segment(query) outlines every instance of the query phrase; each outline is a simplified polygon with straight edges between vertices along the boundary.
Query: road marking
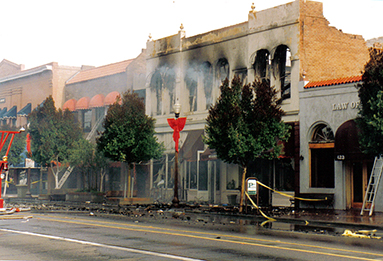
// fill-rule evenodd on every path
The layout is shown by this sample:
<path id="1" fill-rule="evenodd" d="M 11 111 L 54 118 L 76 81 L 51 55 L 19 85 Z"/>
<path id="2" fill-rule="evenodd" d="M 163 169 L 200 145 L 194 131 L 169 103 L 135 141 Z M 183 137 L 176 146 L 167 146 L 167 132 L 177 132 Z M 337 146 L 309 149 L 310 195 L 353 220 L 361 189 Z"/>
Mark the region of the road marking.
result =
<path id="1" fill-rule="evenodd" d="M 52 217 L 47 218 L 45 217 L 37 217 L 37 219 L 67 223 L 72 223 L 82 225 L 89 225 L 119 229 L 129 230 L 136 231 L 140 232 L 141 231 L 160 234 L 165 234 L 182 236 L 186 237 L 205 238 L 203 239 L 214 240 L 211 238 L 205 237 L 194 236 L 190 234 L 200 234 L 214 237 L 216 239 L 219 237 L 218 241 L 223 241 L 222 237 L 230 238 L 238 240 L 245 240 L 262 242 L 269 243 L 274 243 L 288 245 L 293 246 L 306 247 L 324 250 L 329 251 L 335 251 L 367 255 L 379 256 L 383 257 L 383 254 L 359 251 L 347 249 L 348 250 L 337 248 L 295 243 L 287 242 L 279 240 L 270 240 L 246 237 L 205 232 L 176 229 L 165 228 L 152 226 L 146 226 L 135 224 L 131 224 L 112 222 L 108 221 L 90 220 L 78 218 L 62 217 L 58 217 L 64 220 L 60 220 L 56 217 L 50 218 Z M 176 233 L 168 232 L 161 232 L 164 231 L 175 231 Z M 240 244 L 245 242 L 232 241 Z M 177 234 L 178 233 L 184 233 L 191 235 Z M 148 230 L 151 229 L 155 229 L 159 231 Z M 96 222 L 100 224 L 91 223 L 89 222 Z M 288 248 L 287 249 L 294 250 L 296 249 Z"/>
<path id="2" fill-rule="evenodd" d="M 293 251 L 314 254 L 346 258 L 352 259 L 376 261 L 376 259 L 367 258 L 338 254 L 329 253 L 310 250 L 291 248 L 289 247 L 266 245 L 267 244 L 237 241 L 226 239 L 221 238 L 226 237 L 245 240 L 260 241 L 304 247 L 317 248 L 325 250 L 333 250 L 341 252 L 355 253 L 376 256 L 383 256 L 382 254 L 371 253 L 365 252 L 341 249 L 324 247 L 302 244 L 285 242 L 278 240 L 265 240 L 250 238 L 218 234 L 214 234 L 205 232 L 200 232 L 186 231 L 174 229 L 159 228 L 152 226 L 146 226 L 125 224 L 121 224 L 113 222 L 104 222 L 92 220 L 87 220 L 81 219 L 78 221 L 72 221 L 75 220 L 79 220 L 80 219 L 75 219 L 64 217 L 64 219 L 71 219 L 69 220 L 62 220 L 55 218 L 44 218 L 38 217 L 37 219 L 45 220 L 49 221 L 67 223 L 71 223 L 81 225 L 89 225 L 99 227 L 103 227 L 115 229 L 128 230 L 140 232 L 144 232 L 177 236 L 214 241 L 224 242 L 228 243 L 246 245 L 262 247 L 283 250 Z M 194 233 L 209 235 L 220 235 L 220 239 L 202 236 L 186 234 L 180 234 L 182 233 Z M 176 232 L 154 231 L 149 229 L 176 231 Z M 97 222 L 100 224 L 91 223 L 89 222 Z M 111 226 L 114 224 L 120 226 Z"/>
<path id="3" fill-rule="evenodd" d="M 74 239 L 64 237 L 48 235 L 30 232 L 13 230 L 9 229 L 0 229 L 0 231 L 15 233 L 26 235 L 35 236 L 51 239 L 64 241 L 81 244 L 93 246 L 106 248 L 118 250 L 140 254 L 166 258 L 185 261 L 202 261 L 204 260 L 173 255 L 171 254 L 166 254 L 155 252 L 135 249 L 131 248 L 108 245 L 100 243 Z"/>

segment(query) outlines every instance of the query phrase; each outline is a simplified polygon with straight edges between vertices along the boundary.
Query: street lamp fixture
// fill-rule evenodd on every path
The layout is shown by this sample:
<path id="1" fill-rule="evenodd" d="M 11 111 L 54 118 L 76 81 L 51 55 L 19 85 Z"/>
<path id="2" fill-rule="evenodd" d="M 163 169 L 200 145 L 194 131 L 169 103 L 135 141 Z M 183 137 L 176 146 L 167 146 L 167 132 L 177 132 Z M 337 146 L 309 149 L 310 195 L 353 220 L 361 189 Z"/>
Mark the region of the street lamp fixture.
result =
<path id="1" fill-rule="evenodd" d="M 173 109 L 175 114 L 175 119 L 171 118 L 167 119 L 169 125 L 173 130 L 173 139 L 175 142 L 175 158 L 174 179 L 174 196 L 172 202 L 174 207 L 178 207 L 179 205 L 178 190 L 178 156 L 179 150 L 178 148 L 180 135 L 179 132 L 182 131 L 185 125 L 186 121 L 186 117 L 183 117 L 179 118 L 180 113 L 181 109 L 181 106 L 177 101 L 175 105 L 174 103 Z"/>

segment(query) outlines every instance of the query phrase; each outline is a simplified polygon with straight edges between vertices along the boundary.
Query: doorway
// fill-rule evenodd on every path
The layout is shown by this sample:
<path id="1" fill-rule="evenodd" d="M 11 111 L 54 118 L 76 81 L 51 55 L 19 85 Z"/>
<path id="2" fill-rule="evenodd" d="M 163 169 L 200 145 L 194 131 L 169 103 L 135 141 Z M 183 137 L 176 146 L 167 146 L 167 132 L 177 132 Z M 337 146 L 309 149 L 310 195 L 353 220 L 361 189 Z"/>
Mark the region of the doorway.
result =
<path id="1" fill-rule="evenodd" d="M 351 195 L 352 193 L 351 201 L 352 205 L 351 203 L 352 208 L 360 209 L 362 206 L 366 190 L 371 172 L 373 165 L 374 164 L 370 161 L 356 161 L 352 162 L 352 170 L 351 174 L 352 188 Z"/>

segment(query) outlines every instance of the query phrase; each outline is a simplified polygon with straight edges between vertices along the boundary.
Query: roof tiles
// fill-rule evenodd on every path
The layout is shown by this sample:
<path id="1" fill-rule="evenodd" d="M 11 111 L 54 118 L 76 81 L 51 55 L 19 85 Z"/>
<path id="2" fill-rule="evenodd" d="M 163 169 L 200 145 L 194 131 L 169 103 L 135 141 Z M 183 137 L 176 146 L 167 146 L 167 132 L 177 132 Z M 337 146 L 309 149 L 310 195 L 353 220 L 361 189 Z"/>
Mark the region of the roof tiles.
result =
<path id="1" fill-rule="evenodd" d="M 67 84 L 72 84 L 85 81 L 99 78 L 125 72 L 127 67 L 134 59 L 130 59 L 130 60 L 123 61 L 111 64 L 98 67 L 81 71 L 77 73 L 77 74 L 67 81 Z"/>
<path id="2" fill-rule="evenodd" d="M 362 81 L 362 75 L 357 75 L 359 76 L 354 76 L 342 78 L 325 80 L 321 81 L 311 82 L 307 83 L 304 87 L 305 89 L 312 88 L 327 86 L 333 85 L 337 85 L 351 83 L 358 82 Z"/>

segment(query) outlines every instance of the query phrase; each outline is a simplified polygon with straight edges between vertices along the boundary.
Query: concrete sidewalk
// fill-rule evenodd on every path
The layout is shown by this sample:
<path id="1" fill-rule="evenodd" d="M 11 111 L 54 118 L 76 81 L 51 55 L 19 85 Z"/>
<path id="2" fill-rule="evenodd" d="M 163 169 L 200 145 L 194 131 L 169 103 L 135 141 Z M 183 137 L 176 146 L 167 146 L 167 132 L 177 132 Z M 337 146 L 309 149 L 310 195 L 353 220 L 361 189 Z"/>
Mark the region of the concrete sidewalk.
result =
<path id="1" fill-rule="evenodd" d="M 283 213 L 274 217 L 278 220 L 293 220 L 305 222 L 306 221 L 326 223 L 342 224 L 350 226 L 363 226 L 367 227 L 383 229 L 383 213 L 379 212 L 374 212 L 371 218 L 366 211 L 362 217 L 360 214 L 360 210 L 302 210 L 298 211 L 292 211 L 289 213 Z"/>

